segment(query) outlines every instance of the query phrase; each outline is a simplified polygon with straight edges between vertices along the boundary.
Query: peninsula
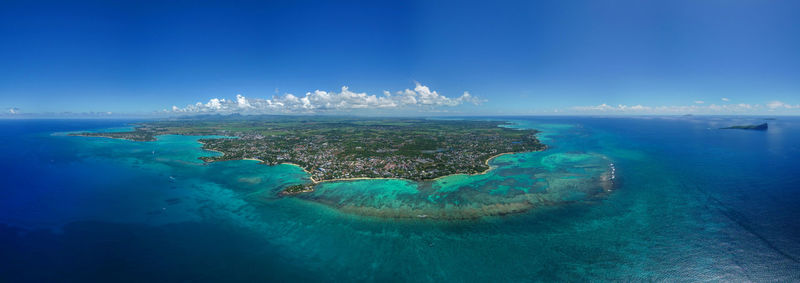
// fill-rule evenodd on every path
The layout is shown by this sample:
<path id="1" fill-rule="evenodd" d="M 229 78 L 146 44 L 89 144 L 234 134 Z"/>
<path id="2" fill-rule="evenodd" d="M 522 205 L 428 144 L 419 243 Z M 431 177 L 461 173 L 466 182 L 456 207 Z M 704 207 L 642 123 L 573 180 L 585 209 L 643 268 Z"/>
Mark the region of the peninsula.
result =
<path id="1" fill-rule="evenodd" d="M 768 124 L 766 123 L 761 123 L 763 124 L 755 125 L 741 125 L 726 127 L 720 129 L 736 129 L 749 130 L 753 130 L 764 131 L 768 129 Z"/>
<path id="2" fill-rule="evenodd" d="M 204 149 L 222 152 L 220 156 L 201 157 L 206 162 L 243 159 L 255 159 L 266 165 L 292 164 L 300 167 L 310 175 L 313 183 L 335 180 L 370 178 L 394 178 L 414 180 L 425 180 L 455 174 L 477 174 L 489 169 L 488 160 L 500 154 L 544 150 L 545 146 L 536 137 L 537 130 L 522 130 L 500 127 L 508 122 L 479 120 L 448 120 L 392 118 L 314 117 L 214 115 L 210 116 L 155 121 L 136 124 L 133 132 L 85 132 L 72 135 L 118 138 L 139 141 L 154 141 L 158 135 L 176 134 L 181 135 L 217 135 L 238 137 L 201 139 Z M 308 185 L 297 185 L 288 189 L 285 193 L 312 191 Z"/>

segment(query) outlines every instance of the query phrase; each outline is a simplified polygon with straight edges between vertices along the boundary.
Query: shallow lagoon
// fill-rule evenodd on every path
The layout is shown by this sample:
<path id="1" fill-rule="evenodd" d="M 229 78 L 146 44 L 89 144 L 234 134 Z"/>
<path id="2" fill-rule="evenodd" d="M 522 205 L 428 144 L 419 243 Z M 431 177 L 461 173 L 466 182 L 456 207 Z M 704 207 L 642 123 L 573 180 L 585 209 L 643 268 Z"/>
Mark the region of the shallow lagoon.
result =
<path id="1" fill-rule="evenodd" d="M 530 152 L 502 155 L 490 160 L 491 169 L 484 174 L 447 176 L 430 181 L 417 182 L 387 179 L 329 182 L 318 184 L 314 192 L 297 196 L 301 198 L 326 204 L 341 211 L 366 216 L 396 218 L 467 219 L 527 212 L 535 207 L 601 198 L 614 190 L 612 175 L 613 161 L 599 152 L 593 152 L 561 146 L 554 146 L 542 152 Z M 549 136 L 557 136 L 569 132 L 581 130 L 571 125 L 558 125 L 549 129 Z M 532 127 L 521 122 L 516 127 Z"/>
<path id="2" fill-rule="evenodd" d="M 263 166 L 254 161 L 234 161 L 204 164 L 195 158 L 213 153 L 202 150 L 195 137 L 163 136 L 157 143 L 133 142 L 98 138 L 52 136 L 53 132 L 122 127 L 126 122 L 60 121 L 3 121 L 1 140 L 5 144 L 0 209 L 0 278 L 12 281 L 108 279 L 182 281 L 249 280 L 504 281 L 609 280 L 721 280 L 792 281 L 798 278 L 800 195 L 797 191 L 800 129 L 797 118 L 773 120 L 767 133 L 716 131 L 719 125 L 743 123 L 746 118 L 521 118 L 511 127 L 531 127 L 542 130 L 541 139 L 551 147 L 543 152 L 502 156 L 491 163 L 498 168 L 485 175 L 447 177 L 428 186 L 393 180 L 354 186 L 349 183 L 334 184 L 309 196 L 281 198 L 276 192 L 287 185 L 308 182 L 307 175 L 294 165 Z M 398 212 L 415 214 L 414 208 L 434 208 L 521 198 L 548 196 L 554 200 L 519 213 L 500 215 L 481 213 L 479 218 L 387 218 L 363 212 L 364 207 L 399 207 Z M 586 161 L 607 159 L 615 164 L 618 180 L 612 192 L 591 197 L 577 189 L 552 193 L 553 181 L 579 182 L 592 168 L 579 168 Z M 341 203 L 359 206 L 351 212 Z"/>

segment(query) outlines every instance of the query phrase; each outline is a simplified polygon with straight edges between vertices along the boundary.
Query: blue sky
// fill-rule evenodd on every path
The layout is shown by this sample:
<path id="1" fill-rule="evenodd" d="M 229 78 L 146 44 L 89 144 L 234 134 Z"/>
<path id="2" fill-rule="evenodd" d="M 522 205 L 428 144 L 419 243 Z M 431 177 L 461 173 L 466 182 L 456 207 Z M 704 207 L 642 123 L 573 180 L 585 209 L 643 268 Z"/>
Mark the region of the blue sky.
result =
<path id="1" fill-rule="evenodd" d="M 0 105 L 6 114 L 55 112 L 170 113 L 214 112 L 345 113 L 545 114 L 596 113 L 672 114 L 695 113 L 726 114 L 769 113 L 800 115 L 800 1 L 529 1 L 511 2 L 381 1 L 225 1 L 10 1 L 0 2 Z"/>

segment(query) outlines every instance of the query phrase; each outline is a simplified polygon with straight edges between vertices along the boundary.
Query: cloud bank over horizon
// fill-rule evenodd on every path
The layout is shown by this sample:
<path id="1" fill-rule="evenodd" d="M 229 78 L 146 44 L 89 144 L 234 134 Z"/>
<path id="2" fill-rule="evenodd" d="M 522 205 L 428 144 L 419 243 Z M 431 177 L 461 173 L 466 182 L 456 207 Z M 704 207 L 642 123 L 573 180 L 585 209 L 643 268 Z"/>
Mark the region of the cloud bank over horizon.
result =
<path id="1" fill-rule="evenodd" d="M 700 114 L 796 114 L 800 114 L 800 104 L 794 105 L 778 101 L 771 101 L 764 104 L 731 103 L 729 104 L 716 104 L 704 105 L 704 101 L 695 101 L 693 105 L 654 106 L 640 105 L 642 104 L 632 105 L 619 104 L 615 106 L 606 104 L 587 106 L 575 106 L 568 109 L 576 113 L 593 114 L 629 114 L 653 115 Z M 728 102 L 728 98 L 722 98 L 723 101 Z"/>
<path id="2" fill-rule="evenodd" d="M 669 115 L 695 114 L 700 115 L 800 115 L 800 104 L 794 104 L 776 100 L 766 100 L 761 103 L 739 103 L 727 98 L 719 98 L 723 103 L 714 103 L 707 100 L 693 100 L 681 105 L 610 104 L 604 103 L 598 105 L 578 106 L 567 106 L 560 108 L 535 108 L 525 112 L 497 112 L 492 107 L 484 108 L 471 108 L 469 112 L 451 109 L 464 104 L 480 105 L 488 101 L 464 92 L 460 97 L 447 97 L 417 82 L 414 88 L 393 92 L 384 91 L 379 95 L 351 91 L 347 86 L 343 86 L 339 92 L 330 92 L 318 90 L 298 96 L 289 93 L 268 98 L 250 98 L 239 94 L 233 99 L 213 98 L 204 103 L 200 102 L 182 107 L 174 106 L 170 109 L 146 112 L 121 112 L 101 111 L 79 112 L 28 112 L 16 107 L 4 107 L 4 111 L 0 112 L 0 118 L 71 117 L 101 118 L 106 117 L 162 117 L 176 115 L 219 114 L 231 114 L 235 113 L 256 115 L 261 114 L 305 115 L 313 114 L 398 115 L 445 115 L 449 116 L 470 115 L 474 116 L 511 115 Z"/>
<path id="3" fill-rule="evenodd" d="M 304 114 L 332 112 L 346 112 L 356 110 L 389 110 L 393 109 L 402 110 L 434 111 L 442 107 L 453 107 L 468 103 L 477 105 L 486 101 L 471 95 L 465 91 L 461 96 L 454 98 L 444 96 L 417 82 L 414 88 L 395 92 L 383 91 L 382 95 L 376 95 L 363 92 L 359 93 L 350 90 L 347 86 L 343 86 L 340 92 L 316 90 L 312 92 L 308 92 L 303 96 L 299 96 L 289 93 L 268 99 L 258 98 L 249 98 L 237 93 L 235 99 L 213 98 L 205 103 L 199 102 L 182 107 L 174 106 L 164 112 L 179 113 L 233 113 L 266 114 L 274 113 L 281 114 Z"/>

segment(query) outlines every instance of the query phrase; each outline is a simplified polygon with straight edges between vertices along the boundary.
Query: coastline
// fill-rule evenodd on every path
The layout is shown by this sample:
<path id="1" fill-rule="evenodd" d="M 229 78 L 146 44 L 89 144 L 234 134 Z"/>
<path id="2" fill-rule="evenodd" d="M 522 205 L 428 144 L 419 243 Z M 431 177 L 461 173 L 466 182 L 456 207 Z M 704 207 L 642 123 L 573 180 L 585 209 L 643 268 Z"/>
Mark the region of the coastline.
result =
<path id="1" fill-rule="evenodd" d="M 91 135 L 83 133 L 71 133 L 67 132 L 64 136 L 84 137 L 97 138 L 105 138 L 118 140 L 122 140 L 136 142 L 148 142 L 155 141 L 158 139 L 150 140 L 139 140 L 131 139 L 127 138 L 115 137 L 100 135 Z M 56 133 L 58 132 L 54 133 L 52 134 L 58 134 Z"/>
<path id="2" fill-rule="evenodd" d="M 330 179 L 318 181 L 313 178 L 313 174 L 301 166 L 297 164 L 289 162 L 284 162 L 277 164 L 280 165 L 284 164 L 287 165 L 296 166 L 308 174 L 313 186 L 326 182 L 348 181 L 369 180 L 399 180 L 416 182 L 433 181 L 452 176 L 460 175 L 471 176 L 482 175 L 486 174 L 495 168 L 489 164 L 491 160 L 504 155 L 523 153 L 525 152 L 504 152 L 506 153 L 501 153 L 491 156 L 484 161 L 485 164 L 488 168 L 481 172 L 469 174 L 459 173 L 445 175 L 430 179 L 416 180 L 403 178 L 383 177 L 360 177 L 344 178 Z M 94 137 L 99 137 L 123 140 L 132 141 L 137 141 L 132 139 L 104 136 L 96 136 L 75 134 L 71 136 Z M 224 152 L 212 149 L 205 148 L 206 144 L 198 140 L 197 142 L 201 144 L 201 149 L 208 151 L 220 153 L 224 157 Z M 229 159 L 232 160 L 246 160 L 257 161 L 261 163 L 265 161 L 255 158 L 242 158 L 238 159 Z M 543 151 L 548 148 L 545 144 L 545 148 L 538 151 Z M 527 152 L 537 152 L 535 151 L 524 151 Z M 210 161 L 214 163 L 218 161 Z M 193 136 L 191 135 L 183 135 L 186 136 Z"/>
<path id="3" fill-rule="evenodd" d="M 439 180 L 439 179 L 451 176 L 460 175 L 472 176 L 488 174 L 487 173 L 496 167 L 493 167 L 488 163 L 493 159 L 504 155 L 521 153 L 523 152 L 505 152 L 507 153 L 502 153 L 491 156 L 487 159 L 485 160 L 485 164 L 488 168 L 483 171 L 478 173 L 468 174 L 454 174 L 446 175 L 438 177 L 431 179 L 428 180 L 432 181 Z M 533 152 L 535 151 L 531 151 L 529 152 Z"/>
<path id="4" fill-rule="evenodd" d="M 421 181 L 433 181 L 452 176 L 460 175 L 473 176 L 486 174 L 497 167 L 495 167 L 488 164 L 491 160 L 504 155 L 517 154 L 526 152 L 505 152 L 507 153 L 502 153 L 491 156 L 485 160 L 485 164 L 490 167 L 479 173 L 467 174 L 459 173 L 440 176 L 432 179 L 415 180 L 403 178 L 381 177 L 360 177 L 344 178 L 330 179 L 318 181 L 314 179 L 312 174 L 307 170 L 298 164 L 287 162 L 279 163 L 279 165 L 291 165 L 299 168 L 309 175 L 309 179 L 311 180 L 313 185 L 328 182 L 347 181 L 370 180 L 398 180 L 418 182 Z M 264 161 L 256 158 L 243 158 L 239 160 L 248 160 L 262 162 Z M 527 151 L 531 153 L 536 151 Z"/>
<path id="5" fill-rule="evenodd" d="M 401 178 L 371 177 L 361 177 L 345 178 L 331 179 L 318 181 L 314 179 L 312 174 L 307 170 L 301 166 L 297 164 L 289 162 L 284 162 L 277 165 L 287 165 L 294 166 L 299 168 L 309 175 L 309 179 L 311 180 L 313 185 L 326 182 L 344 181 L 367 180 L 391 179 L 400 180 L 413 181 L 413 180 Z M 262 162 L 264 161 L 259 159 L 253 158 L 244 158 L 241 160 L 249 160 Z"/>

